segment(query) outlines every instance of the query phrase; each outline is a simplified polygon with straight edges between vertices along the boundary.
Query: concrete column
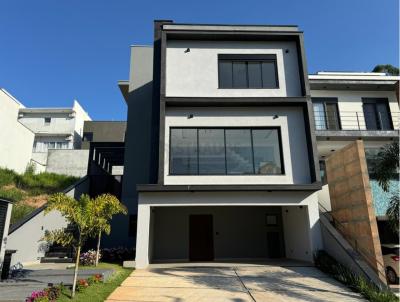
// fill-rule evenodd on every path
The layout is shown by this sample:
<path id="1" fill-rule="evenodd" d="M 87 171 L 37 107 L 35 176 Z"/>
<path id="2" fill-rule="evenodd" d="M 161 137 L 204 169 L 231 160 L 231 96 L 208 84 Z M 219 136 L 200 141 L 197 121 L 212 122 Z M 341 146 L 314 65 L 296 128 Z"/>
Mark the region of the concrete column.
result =
<path id="1" fill-rule="evenodd" d="M 139 205 L 138 208 L 137 234 L 136 249 L 136 269 L 142 269 L 146 268 L 149 264 L 149 245 L 151 240 L 150 235 L 151 207 L 148 205 Z"/>
<path id="2" fill-rule="evenodd" d="M 310 231 L 309 236 L 310 234 L 311 252 L 313 253 L 323 248 L 323 247 L 320 224 L 319 215 L 318 197 L 318 193 L 314 193 L 310 198 L 310 199 L 308 203 L 308 215 L 309 229 Z"/>
<path id="3" fill-rule="evenodd" d="M 1 271 L 4 259 L 4 256 L 7 245 L 7 239 L 9 228 L 11 216 L 12 208 L 13 204 L 11 202 L 7 204 L 7 210 L 4 228 L 3 238 L 0 238 L 1 239 L 0 244 L 0 271 Z"/>

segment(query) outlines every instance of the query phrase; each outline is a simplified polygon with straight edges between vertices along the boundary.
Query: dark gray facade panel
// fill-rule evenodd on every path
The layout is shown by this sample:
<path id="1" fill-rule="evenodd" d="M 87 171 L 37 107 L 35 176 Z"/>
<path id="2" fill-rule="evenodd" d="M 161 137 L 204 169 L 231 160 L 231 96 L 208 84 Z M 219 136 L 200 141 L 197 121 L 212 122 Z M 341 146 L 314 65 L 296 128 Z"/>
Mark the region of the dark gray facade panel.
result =
<path id="1" fill-rule="evenodd" d="M 88 133 L 92 133 L 92 140 L 88 141 L 82 140 L 82 149 L 90 149 L 90 142 L 124 142 L 127 123 L 126 121 L 85 121 L 84 123 L 83 134 Z"/>

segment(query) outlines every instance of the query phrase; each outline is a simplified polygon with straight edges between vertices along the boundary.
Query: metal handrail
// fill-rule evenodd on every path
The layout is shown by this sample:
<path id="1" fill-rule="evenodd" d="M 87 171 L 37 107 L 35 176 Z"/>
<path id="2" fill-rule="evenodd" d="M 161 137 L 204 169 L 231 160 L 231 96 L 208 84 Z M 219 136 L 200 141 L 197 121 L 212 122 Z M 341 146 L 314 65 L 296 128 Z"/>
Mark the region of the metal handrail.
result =
<path id="1" fill-rule="evenodd" d="M 316 130 L 342 130 L 340 131 L 355 130 L 361 131 L 370 130 L 391 130 L 400 128 L 400 112 L 389 112 L 388 115 L 384 114 L 384 115 L 380 112 L 366 114 L 362 111 L 341 111 L 338 113 L 334 111 L 330 112 L 323 110 L 314 109 L 314 124 Z"/>
<path id="2" fill-rule="evenodd" d="M 346 227 L 331 214 L 331 211 L 327 210 L 319 201 L 318 204 L 320 208 L 319 211 L 322 215 L 326 216 L 330 216 L 326 218 L 330 221 L 332 226 L 350 243 L 350 242 L 354 242 L 354 247 L 352 244 L 352 246 L 366 261 L 375 271 L 373 263 L 370 263 L 369 258 L 367 256 L 369 253 L 365 251 L 361 250 L 357 243 L 357 239 L 343 233 L 337 226 L 338 225 L 344 228 Z M 383 269 L 383 272 L 386 272 L 386 268 L 383 262 L 382 264 L 378 259 L 374 259 L 378 265 L 378 272 L 377 270 L 378 275 L 382 276 L 381 269 Z M 383 275 L 384 279 L 386 279 L 386 275 L 384 273 Z M 321 207 L 322 209 L 324 211 L 321 211 Z"/>

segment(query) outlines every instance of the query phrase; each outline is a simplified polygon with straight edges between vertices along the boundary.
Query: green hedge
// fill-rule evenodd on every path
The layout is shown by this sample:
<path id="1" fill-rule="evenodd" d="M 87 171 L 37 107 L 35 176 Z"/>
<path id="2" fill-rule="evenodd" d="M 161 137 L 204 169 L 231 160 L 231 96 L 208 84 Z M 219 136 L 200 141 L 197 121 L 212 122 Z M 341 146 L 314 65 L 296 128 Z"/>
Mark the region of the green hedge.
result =
<path id="1" fill-rule="evenodd" d="M 343 283 L 355 291 L 361 294 L 370 301 L 375 302 L 397 302 L 400 300 L 391 291 L 386 289 L 382 289 L 378 287 L 373 283 L 362 276 L 356 274 L 346 267 L 339 263 L 332 257 L 324 251 L 321 250 L 316 253 L 314 258 L 316 266 L 322 271 L 332 276 L 337 280 Z"/>

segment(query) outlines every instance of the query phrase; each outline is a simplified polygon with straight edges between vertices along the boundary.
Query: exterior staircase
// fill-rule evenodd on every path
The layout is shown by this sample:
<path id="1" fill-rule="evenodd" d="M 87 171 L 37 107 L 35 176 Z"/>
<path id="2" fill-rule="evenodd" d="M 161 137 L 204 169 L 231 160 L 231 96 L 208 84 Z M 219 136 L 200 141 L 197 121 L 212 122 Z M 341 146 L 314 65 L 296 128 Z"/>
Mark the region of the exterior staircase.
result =
<path id="1" fill-rule="evenodd" d="M 49 251 L 46 252 L 44 257 L 42 257 L 40 262 L 43 263 L 70 263 L 74 262 L 73 259 L 73 249 L 70 247 L 51 246 L 49 250 Z"/>

